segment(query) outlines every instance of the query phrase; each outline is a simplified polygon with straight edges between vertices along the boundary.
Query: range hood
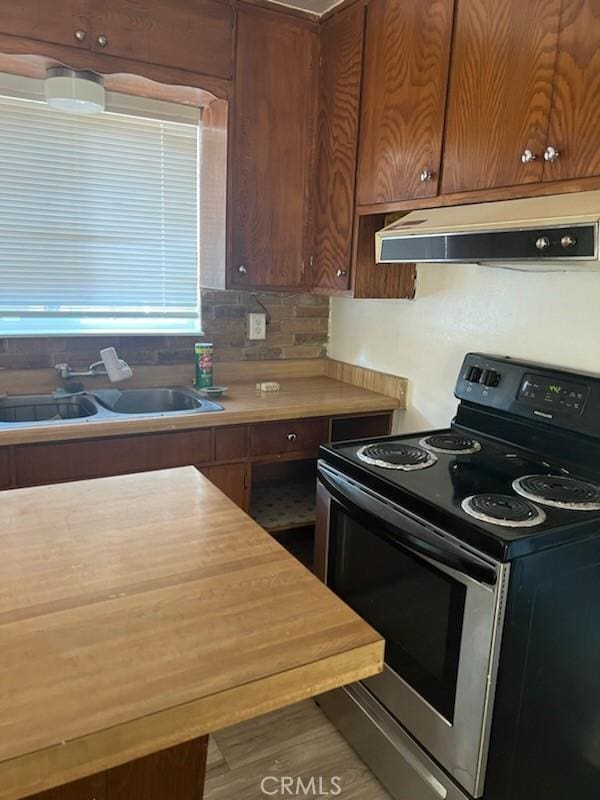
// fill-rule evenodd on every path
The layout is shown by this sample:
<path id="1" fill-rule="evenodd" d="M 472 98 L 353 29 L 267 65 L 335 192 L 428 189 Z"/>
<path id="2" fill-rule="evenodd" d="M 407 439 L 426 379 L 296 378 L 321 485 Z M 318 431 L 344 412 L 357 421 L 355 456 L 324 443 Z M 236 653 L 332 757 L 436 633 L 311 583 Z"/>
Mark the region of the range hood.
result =
<path id="1" fill-rule="evenodd" d="M 582 268 L 599 267 L 600 190 L 587 192 L 413 211 L 375 233 L 376 260 L 379 264 L 411 262 L 465 263 L 472 262 L 527 269 L 550 268 Z"/>

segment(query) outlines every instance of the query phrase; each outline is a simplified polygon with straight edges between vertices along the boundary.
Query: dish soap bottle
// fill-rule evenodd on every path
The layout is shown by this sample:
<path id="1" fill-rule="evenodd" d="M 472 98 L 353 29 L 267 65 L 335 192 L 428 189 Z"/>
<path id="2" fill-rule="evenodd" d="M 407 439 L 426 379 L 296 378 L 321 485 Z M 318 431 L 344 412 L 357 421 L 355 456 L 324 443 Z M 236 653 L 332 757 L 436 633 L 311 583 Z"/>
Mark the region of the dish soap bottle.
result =
<path id="1" fill-rule="evenodd" d="M 195 343 L 194 347 L 195 353 L 195 377 L 194 384 L 195 388 L 203 388 L 213 386 L 213 343 Z"/>

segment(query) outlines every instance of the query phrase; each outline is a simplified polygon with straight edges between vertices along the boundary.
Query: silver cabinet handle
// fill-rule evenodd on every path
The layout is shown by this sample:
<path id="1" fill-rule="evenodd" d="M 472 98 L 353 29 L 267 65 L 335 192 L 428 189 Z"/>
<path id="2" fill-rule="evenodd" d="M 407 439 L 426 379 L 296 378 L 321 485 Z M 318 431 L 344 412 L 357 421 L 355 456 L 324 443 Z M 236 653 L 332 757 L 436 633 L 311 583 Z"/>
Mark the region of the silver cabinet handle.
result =
<path id="1" fill-rule="evenodd" d="M 574 246 L 577 242 L 576 238 L 569 234 L 565 234 L 561 239 L 561 246 L 566 249 Z"/>
<path id="2" fill-rule="evenodd" d="M 74 36 L 77 41 L 82 42 L 85 40 L 86 36 L 86 31 L 80 29 L 75 31 Z"/>
<path id="3" fill-rule="evenodd" d="M 419 176 L 420 181 L 424 183 L 427 182 L 431 181 L 433 178 L 433 173 L 432 171 L 428 169 L 423 169 L 425 170 L 422 170 Z"/>
<path id="4" fill-rule="evenodd" d="M 341 269 L 341 268 L 336 270 L 336 275 L 338 278 L 341 277 L 345 277 L 347 274 L 347 270 Z"/>
<path id="5" fill-rule="evenodd" d="M 521 155 L 521 163 L 526 164 L 531 163 L 537 159 L 537 155 L 533 151 L 529 149 L 525 149 Z"/>
<path id="6" fill-rule="evenodd" d="M 560 153 L 557 149 L 552 146 L 548 146 L 544 153 L 544 159 L 548 162 L 552 162 L 556 161 L 560 157 Z"/>
<path id="7" fill-rule="evenodd" d="M 551 244 L 550 240 L 547 236 L 542 236 L 537 239 L 535 245 L 538 250 L 546 250 Z"/>
<path id="8" fill-rule="evenodd" d="M 97 42 L 100 47 L 106 47 L 108 43 L 108 39 L 106 35 L 99 35 L 97 38 Z"/>
<path id="9" fill-rule="evenodd" d="M 247 273 L 247 268 L 243 265 L 239 265 L 237 268 L 237 272 L 241 275 L 246 275 Z"/>
<path id="10" fill-rule="evenodd" d="M 293 442 L 295 442 L 297 438 L 297 434 L 293 432 L 289 432 L 287 436 L 288 441 Z"/>

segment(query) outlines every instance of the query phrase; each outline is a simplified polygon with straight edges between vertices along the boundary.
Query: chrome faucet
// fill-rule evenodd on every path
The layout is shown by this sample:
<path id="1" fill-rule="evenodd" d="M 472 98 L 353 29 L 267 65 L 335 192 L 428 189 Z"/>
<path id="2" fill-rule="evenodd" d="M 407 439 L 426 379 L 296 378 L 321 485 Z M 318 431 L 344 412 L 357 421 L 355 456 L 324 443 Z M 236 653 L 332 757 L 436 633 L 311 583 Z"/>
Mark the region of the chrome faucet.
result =
<path id="1" fill-rule="evenodd" d="M 56 364 L 54 368 L 55 368 L 59 376 L 63 380 L 69 380 L 73 378 L 80 377 L 103 376 L 107 376 L 107 372 L 102 361 L 92 363 L 87 370 L 81 371 L 75 371 L 66 363 Z"/>
<path id="2" fill-rule="evenodd" d="M 127 379 L 133 375 L 133 369 L 123 360 L 118 357 L 115 348 L 109 347 L 100 351 L 101 360 L 93 363 L 85 371 L 75 371 L 66 363 L 56 364 L 55 368 L 60 378 L 66 381 L 74 378 L 100 376 L 106 376 L 113 382 L 118 382 Z"/>

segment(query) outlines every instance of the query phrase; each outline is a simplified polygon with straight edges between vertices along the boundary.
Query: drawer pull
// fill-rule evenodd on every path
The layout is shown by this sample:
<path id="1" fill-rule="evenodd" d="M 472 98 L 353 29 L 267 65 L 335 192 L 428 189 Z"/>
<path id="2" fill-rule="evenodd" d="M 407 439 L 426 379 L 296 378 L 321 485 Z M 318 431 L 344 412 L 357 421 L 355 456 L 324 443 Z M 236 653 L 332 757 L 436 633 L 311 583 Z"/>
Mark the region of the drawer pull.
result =
<path id="1" fill-rule="evenodd" d="M 297 434 L 293 432 L 289 432 L 287 436 L 288 441 L 293 442 L 295 442 L 297 438 Z"/>

